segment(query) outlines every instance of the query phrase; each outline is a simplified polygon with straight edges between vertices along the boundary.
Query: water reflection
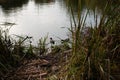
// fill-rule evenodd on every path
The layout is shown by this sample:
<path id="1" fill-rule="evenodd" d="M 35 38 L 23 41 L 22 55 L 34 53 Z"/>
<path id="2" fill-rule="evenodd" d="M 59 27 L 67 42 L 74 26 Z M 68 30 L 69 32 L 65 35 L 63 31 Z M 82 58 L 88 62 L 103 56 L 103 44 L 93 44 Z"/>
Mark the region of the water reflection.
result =
<path id="1" fill-rule="evenodd" d="M 16 25 L 11 28 L 11 34 L 24 35 L 28 35 L 33 36 L 36 40 L 36 41 L 41 37 L 45 36 L 48 32 L 49 34 L 50 35 L 55 36 L 63 38 L 66 38 L 66 34 L 67 30 L 63 29 L 60 28 L 63 27 L 70 27 L 70 18 L 71 14 L 68 9 L 68 3 L 66 1 L 68 0 L 9 0 L 9 1 L 2 4 L 1 3 L 0 12 L 0 24 L 1 22 L 5 22 L 16 23 Z M 104 9 L 105 3 L 106 5 L 106 0 L 81 0 L 81 11 L 84 15 L 84 13 L 88 7 L 92 11 L 96 10 L 99 11 L 95 14 L 99 15 L 102 14 L 102 13 Z M 70 0 L 72 4 L 71 4 L 73 8 L 74 12 L 76 12 L 77 14 L 78 8 L 78 0 Z M 94 16 L 92 12 L 87 20 L 88 21 L 92 21 Z M 90 5 L 87 4 L 90 3 Z M 91 2 L 86 2 L 89 1 Z M 93 21 L 92 23 L 94 23 Z"/>
<path id="2" fill-rule="evenodd" d="M 19 8 L 28 3 L 29 0 L 8 0 L 5 2 L 1 3 L 1 6 L 3 10 L 9 10 L 14 9 L 19 7 Z"/>
<path id="3" fill-rule="evenodd" d="M 104 8 L 107 2 L 107 0 L 69 0 L 69 3 L 67 0 L 63 0 L 64 2 L 65 4 L 66 2 L 66 7 L 71 8 L 72 6 L 72 11 L 73 9 L 74 13 L 78 13 L 78 11 L 81 12 L 85 10 L 86 9 L 90 9 L 88 10 L 94 11 L 97 7 L 97 10 L 101 11 L 99 12 L 103 11 Z"/>
<path id="4" fill-rule="evenodd" d="M 26 5 L 27 5 L 29 0 L 5 0 L 5 2 L 0 3 L 1 8 L 3 13 L 6 13 L 4 14 L 9 15 L 11 13 L 15 13 L 23 9 L 21 8 Z"/>
<path id="5" fill-rule="evenodd" d="M 79 18 L 78 17 L 78 14 L 82 15 L 81 16 L 82 18 L 89 9 L 89 14 L 87 15 L 86 24 L 88 26 L 92 24 L 93 27 L 95 24 L 95 20 L 96 18 L 99 24 L 100 19 L 103 14 L 109 16 L 110 16 L 110 15 L 114 9 L 112 8 L 116 6 L 116 7 L 120 6 L 119 3 L 120 5 L 120 1 L 114 0 L 108 0 L 110 1 L 106 0 L 63 0 L 66 5 L 66 8 L 68 8 L 68 12 L 71 17 L 73 18 L 74 15 L 75 19 Z"/>
<path id="6" fill-rule="evenodd" d="M 8 15 L 11 13 L 16 13 L 24 8 L 23 7 L 23 6 L 27 6 L 28 2 L 30 2 L 30 0 L 4 0 L 6 1 L 1 2 L 3 1 L 0 1 L 0 6 L 2 10 L 2 12 L 3 12 Z M 36 5 L 47 5 L 55 2 L 55 0 L 31 0 L 36 3 L 34 4 Z"/>
<path id="7" fill-rule="evenodd" d="M 40 4 L 41 5 L 53 3 L 56 1 L 54 0 L 34 0 L 35 2 L 35 4 Z"/>
<path id="8" fill-rule="evenodd" d="M 92 12 L 97 11 L 96 15 L 97 14 L 100 14 L 98 13 L 104 14 L 104 13 L 108 14 L 111 12 L 107 12 L 107 10 L 104 12 L 106 6 L 108 6 L 108 10 L 109 9 L 113 8 L 113 6 L 119 6 L 120 2 L 120 1 L 116 0 L 108 0 L 110 1 L 106 0 L 69 0 L 69 3 L 67 0 L 63 0 L 65 4 L 66 3 L 67 4 L 66 7 L 68 7 L 72 6 L 73 10 L 73 11 L 77 13 L 79 9 L 80 10 L 82 10 L 80 12 L 84 11 L 84 9 L 87 9 L 88 11 L 88 9 Z M 109 11 L 111 11 L 110 9 Z"/>
<path id="9" fill-rule="evenodd" d="M 66 36 L 67 30 L 65 29 L 61 29 L 61 27 L 69 27 L 69 20 L 68 13 L 66 13 L 66 8 L 64 7 L 60 7 L 62 6 L 60 2 L 62 1 L 60 0 L 38 0 L 40 1 L 36 0 L 29 0 L 26 4 L 22 4 L 22 6 L 20 7 L 14 7 L 14 9 L 12 10 L 11 9 L 7 10 L 9 15 L 6 15 L 4 11 L 3 13 L 3 8 L 4 7 L 0 8 L 0 11 L 2 8 L 2 11 L 0 13 L 0 23 L 7 22 L 16 23 L 16 25 L 15 25 L 11 28 L 10 32 L 11 36 L 12 34 L 21 35 L 26 35 L 33 36 L 35 40 L 35 42 L 42 37 L 46 36 L 47 33 L 49 33 L 49 36 L 52 37 L 54 38 L 52 39 L 59 39 L 56 37 L 64 38 L 68 37 Z M 14 11 L 12 12 L 10 11 Z"/>

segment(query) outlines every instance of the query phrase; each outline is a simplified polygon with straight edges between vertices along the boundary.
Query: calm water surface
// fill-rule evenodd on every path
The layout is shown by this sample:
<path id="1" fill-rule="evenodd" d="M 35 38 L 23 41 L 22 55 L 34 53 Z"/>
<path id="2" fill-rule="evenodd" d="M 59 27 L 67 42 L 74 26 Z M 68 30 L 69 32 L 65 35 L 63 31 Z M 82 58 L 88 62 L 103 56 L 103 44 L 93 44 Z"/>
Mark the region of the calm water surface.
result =
<path id="1" fill-rule="evenodd" d="M 65 38 L 67 37 L 66 34 L 67 29 L 66 31 L 66 29 L 62 29 L 61 27 L 65 27 L 69 26 L 69 17 L 67 16 L 67 12 L 65 8 L 60 4 L 62 3 L 57 0 L 56 1 L 52 0 L 49 0 L 49 2 L 43 2 L 41 3 L 33 1 L 35 0 L 30 0 L 29 2 L 25 4 L 20 7 L 13 9 L 15 8 L 13 8 L 9 10 L 2 10 L 2 8 L 0 8 L 0 23 L 7 22 L 15 23 L 17 24 L 13 26 L 10 30 L 10 34 L 25 35 L 33 36 L 36 42 L 41 37 L 43 37 L 47 35 L 48 32 L 49 36 L 51 36 L 55 38 L 59 37 L 61 38 Z"/>
<path id="2" fill-rule="evenodd" d="M 33 36 L 34 40 L 34 41 L 38 41 L 38 39 L 47 35 L 48 32 L 49 36 L 49 37 L 53 37 L 53 38 L 57 39 L 57 37 L 63 38 L 61 39 L 67 38 L 67 34 L 68 30 L 67 29 L 63 29 L 60 27 L 69 27 L 70 25 L 70 19 L 67 8 L 65 6 L 63 3 L 63 0 L 24 0 L 26 1 L 16 6 L 13 2 L 13 6 L 1 6 L 0 9 L 0 24 L 4 23 L 5 22 L 9 22 L 17 24 L 13 26 L 10 30 L 10 34 L 22 35 L 26 35 Z M 94 15 L 90 14 L 92 15 L 88 17 L 87 21 L 89 22 L 91 21 L 92 23 L 92 16 Z M 85 12 L 85 10 L 82 11 Z"/>

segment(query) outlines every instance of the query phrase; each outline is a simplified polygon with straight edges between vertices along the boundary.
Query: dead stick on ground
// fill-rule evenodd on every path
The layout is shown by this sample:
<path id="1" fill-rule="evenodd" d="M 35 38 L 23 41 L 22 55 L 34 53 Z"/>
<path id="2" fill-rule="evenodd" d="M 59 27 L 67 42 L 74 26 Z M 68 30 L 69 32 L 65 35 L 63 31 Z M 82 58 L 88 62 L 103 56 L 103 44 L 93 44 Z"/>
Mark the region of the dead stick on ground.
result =
<path id="1" fill-rule="evenodd" d="M 38 64 L 38 69 L 40 72 L 39 77 L 40 75 L 40 80 L 42 80 L 42 79 L 41 75 L 42 77 L 40 67 Z"/>
<path id="2" fill-rule="evenodd" d="M 30 74 L 27 80 L 30 80 L 31 76 Z"/>
<path id="3" fill-rule="evenodd" d="M 107 80 L 111 79 L 110 78 L 110 61 L 111 60 L 107 59 L 106 60 L 107 65 L 106 63 L 107 67 Z"/>

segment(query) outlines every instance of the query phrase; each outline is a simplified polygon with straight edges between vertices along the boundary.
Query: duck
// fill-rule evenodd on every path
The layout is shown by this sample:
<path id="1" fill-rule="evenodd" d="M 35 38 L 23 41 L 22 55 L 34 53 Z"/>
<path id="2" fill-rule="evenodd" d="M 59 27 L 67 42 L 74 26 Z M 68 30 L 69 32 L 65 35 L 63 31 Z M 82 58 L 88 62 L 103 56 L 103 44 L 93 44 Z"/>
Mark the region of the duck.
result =
<path id="1" fill-rule="evenodd" d="M 52 38 L 51 36 L 50 40 L 50 44 L 55 44 L 55 42 Z"/>

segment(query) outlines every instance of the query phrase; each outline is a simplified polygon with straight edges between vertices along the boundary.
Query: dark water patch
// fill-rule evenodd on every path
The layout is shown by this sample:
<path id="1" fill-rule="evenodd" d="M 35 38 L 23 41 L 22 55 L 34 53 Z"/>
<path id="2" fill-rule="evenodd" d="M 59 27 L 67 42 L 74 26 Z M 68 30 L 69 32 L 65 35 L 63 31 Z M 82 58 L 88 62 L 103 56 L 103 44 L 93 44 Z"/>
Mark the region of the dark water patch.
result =
<path id="1" fill-rule="evenodd" d="M 35 4 L 39 4 L 42 5 L 46 4 L 55 3 L 55 0 L 34 0 L 35 2 Z"/>
<path id="2" fill-rule="evenodd" d="M 26 4 L 27 4 L 29 0 L 5 0 L 4 2 L 0 3 L 1 7 L 2 7 L 3 11 L 8 10 L 17 9 L 15 8 L 21 7 Z"/>

